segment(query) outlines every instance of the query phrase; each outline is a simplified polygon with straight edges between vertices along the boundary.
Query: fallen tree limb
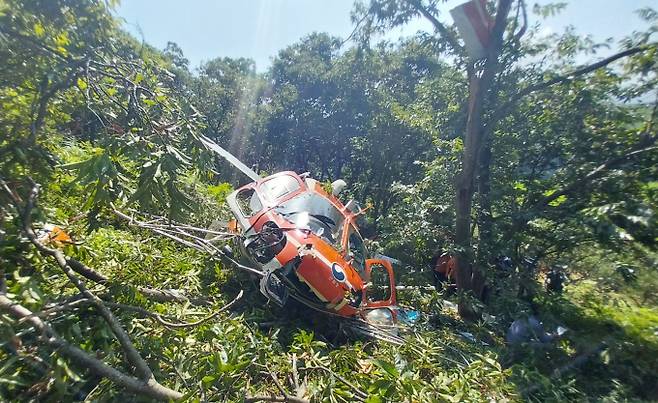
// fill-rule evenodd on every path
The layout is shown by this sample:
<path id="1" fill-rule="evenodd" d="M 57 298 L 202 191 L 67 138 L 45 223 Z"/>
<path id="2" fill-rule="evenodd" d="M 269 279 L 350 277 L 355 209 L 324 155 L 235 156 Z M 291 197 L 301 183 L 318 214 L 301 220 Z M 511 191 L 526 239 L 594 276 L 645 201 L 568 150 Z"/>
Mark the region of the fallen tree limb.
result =
<path id="1" fill-rule="evenodd" d="M 181 323 L 169 322 L 168 320 L 164 319 L 162 315 L 152 312 L 144 308 L 132 305 L 122 304 L 118 303 L 106 302 L 107 306 L 115 308 L 133 311 L 143 315 L 144 316 L 152 318 L 164 326 L 171 328 L 185 328 L 198 326 L 216 317 L 221 313 L 227 310 L 237 302 L 243 295 L 243 290 L 241 290 L 235 298 L 230 302 L 211 314 L 201 319 L 194 322 L 179 322 Z"/>
<path id="2" fill-rule="evenodd" d="M 73 346 L 57 335 L 51 327 L 31 311 L 9 299 L 4 295 L 0 295 L 0 308 L 17 319 L 26 321 L 40 332 L 45 343 L 56 349 L 62 355 L 74 361 L 97 375 L 107 378 L 133 392 L 151 397 L 160 400 L 181 399 L 183 394 L 160 384 L 152 378 L 146 380 L 142 380 L 123 373 L 116 369 L 93 357 L 78 347 Z"/>
<path id="3" fill-rule="evenodd" d="M 174 328 L 185 328 L 198 326 L 206 322 L 211 320 L 234 305 L 244 294 L 242 289 L 235 298 L 230 302 L 209 315 L 199 320 L 192 322 L 172 322 L 161 315 L 139 306 L 127 304 L 104 301 L 104 303 L 107 307 L 135 312 L 144 317 L 152 318 L 165 327 Z M 44 318 L 56 313 L 63 311 L 77 308 L 83 306 L 93 305 L 93 301 L 83 297 L 78 297 L 47 308 L 42 311 L 34 314 L 40 317 Z"/>
<path id="4" fill-rule="evenodd" d="M 54 314 L 64 311 L 75 309 L 81 306 L 86 306 L 90 304 L 82 295 L 78 294 L 73 297 L 66 300 L 60 303 L 56 304 L 48 304 L 44 309 L 34 314 L 38 316 L 43 319 L 46 319 Z"/>
<path id="5" fill-rule="evenodd" d="M 336 373 L 329 368 L 325 366 L 321 365 L 317 365 L 313 366 L 307 366 L 298 368 L 301 370 L 322 370 L 330 374 L 340 381 L 352 389 L 355 398 L 360 401 L 364 401 L 368 398 L 368 394 L 367 394 L 350 382 L 340 375 Z"/>
<path id="6" fill-rule="evenodd" d="M 264 272 L 254 268 L 243 265 L 226 254 L 218 247 L 214 245 L 213 240 L 204 239 L 192 233 L 198 231 L 205 234 L 220 233 L 216 231 L 212 231 L 185 225 L 181 225 L 169 223 L 164 217 L 152 216 L 155 217 L 155 221 L 147 222 L 126 214 L 122 212 L 113 206 L 114 212 L 118 217 L 127 221 L 129 225 L 149 230 L 166 237 L 181 244 L 189 247 L 209 254 L 211 258 L 244 271 L 260 276 L 264 276 Z"/>
<path id="7" fill-rule="evenodd" d="M 267 372 L 272 379 L 276 386 L 284 397 L 288 400 L 290 399 L 290 396 L 279 381 L 278 378 L 275 373 L 274 373 L 266 366 L 265 365 Z"/>
<path id="8" fill-rule="evenodd" d="M 303 403 L 309 403 L 309 400 L 292 396 L 269 396 L 259 395 L 257 396 L 247 396 L 244 398 L 244 402 L 247 403 L 264 401 L 275 402 L 280 402 Z"/>
<path id="9" fill-rule="evenodd" d="M 49 248 L 39 242 L 30 223 L 29 227 L 31 234 L 25 233 L 31 243 L 41 251 L 48 251 L 47 254 L 53 256 L 53 252 L 61 254 L 65 262 L 71 270 L 85 278 L 95 283 L 107 286 L 115 284 L 109 277 L 93 269 L 81 262 L 69 256 L 64 255 L 61 251 Z M 200 296 L 189 296 L 179 290 L 171 289 L 160 289 L 140 286 L 136 288 L 139 293 L 151 300 L 158 302 L 188 302 L 194 305 L 209 305 L 212 303 L 208 299 Z M 4 180 L 0 179 L 0 185 L 13 202 L 18 210 L 21 201 L 15 193 L 11 191 Z M 18 212 L 22 217 L 26 217 L 27 205 L 23 212 Z"/>
<path id="10" fill-rule="evenodd" d="M 4 181 L 0 181 L 0 183 L 13 201 L 16 208 L 19 212 L 19 216 L 22 225 L 21 229 L 28 239 L 41 254 L 53 258 L 69 280 L 96 308 L 108 325 L 125 353 L 128 360 L 135 368 L 139 378 L 146 384 L 151 386 L 152 390 L 165 389 L 166 398 L 181 398 L 182 394 L 164 387 L 156 381 L 150 368 L 132 343 L 128 334 L 102 300 L 89 290 L 84 283 L 77 276 L 66 257 L 60 250 L 47 247 L 40 242 L 31 224 L 31 213 L 39 192 L 39 185 L 30 180 L 31 189 L 23 210 L 19 208 L 20 202 L 9 189 Z M 46 331 L 50 328 L 36 315 L 27 320 L 41 330 Z M 33 315 L 28 309 L 22 310 L 12 311 L 21 317 Z M 75 348 L 69 345 L 68 354 L 81 358 Z M 104 370 L 98 374 L 105 376 L 109 373 L 101 367 L 96 367 Z M 5 302 L 13 305 L 8 298 Z M 160 398 L 165 397 L 163 394 Z"/>
<path id="11" fill-rule="evenodd" d="M 179 290 L 171 289 L 159 289 L 141 286 L 136 288 L 139 293 L 151 300 L 158 302 L 189 302 L 195 305 L 209 305 L 210 301 L 202 297 L 196 296 L 189 296 Z M 89 267 L 83 263 L 71 257 L 65 256 L 66 261 L 70 268 L 85 278 L 96 283 L 104 285 L 110 285 L 113 283 L 108 277 Z"/>
<path id="12" fill-rule="evenodd" d="M 23 226 L 22 230 L 31 242 L 41 254 L 52 257 L 57 263 L 68 278 L 85 297 L 90 300 L 110 327 L 115 336 L 124 350 L 130 363 L 135 366 L 141 379 L 148 379 L 153 378 L 152 372 L 132 343 L 127 333 L 120 324 L 114 315 L 105 306 L 102 300 L 93 293 L 87 289 L 86 285 L 78 278 L 66 259 L 66 257 L 60 250 L 47 247 L 40 242 L 31 225 L 30 215 L 40 188 L 37 184 L 33 184 L 23 213 L 21 218 Z"/>
<path id="13" fill-rule="evenodd" d="M 188 302 L 194 305 L 210 305 L 211 303 L 208 299 L 201 296 L 189 296 L 179 290 L 171 289 L 158 289 L 146 287 L 137 287 L 137 291 L 149 299 L 156 302 Z"/>
<path id="14" fill-rule="evenodd" d="M 108 277 L 90 268 L 81 262 L 75 259 L 66 256 L 65 259 L 67 265 L 73 270 L 77 273 L 81 275 L 85 278 L 99 284 L 105 284 L 110 282 Z"/>

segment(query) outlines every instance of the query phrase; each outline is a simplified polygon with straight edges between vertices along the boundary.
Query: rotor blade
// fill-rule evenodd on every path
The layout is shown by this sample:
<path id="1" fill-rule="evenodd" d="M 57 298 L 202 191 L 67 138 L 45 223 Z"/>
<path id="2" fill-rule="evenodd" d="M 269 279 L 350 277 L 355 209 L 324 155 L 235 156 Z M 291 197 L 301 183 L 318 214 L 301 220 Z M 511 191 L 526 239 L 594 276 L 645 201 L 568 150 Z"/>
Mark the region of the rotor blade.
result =
<path id="1" fill-rule="evenodd" d="M 255 181 L 262 179 L 257 173 L 243 163 L 236 157 L 204 135 L 200 135 L 199 137 L 202 143 L 209 149 L 215 152 L 234 166 L 251 179 Z"/>

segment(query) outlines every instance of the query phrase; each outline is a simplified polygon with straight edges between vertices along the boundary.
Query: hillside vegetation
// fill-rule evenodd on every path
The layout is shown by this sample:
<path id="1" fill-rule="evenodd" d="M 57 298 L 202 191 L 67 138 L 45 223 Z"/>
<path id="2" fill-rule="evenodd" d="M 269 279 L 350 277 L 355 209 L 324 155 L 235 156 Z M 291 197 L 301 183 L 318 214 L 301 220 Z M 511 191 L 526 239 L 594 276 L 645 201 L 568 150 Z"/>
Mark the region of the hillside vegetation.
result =
<path id="1" fill-rule="evenodd" d="M 116 1 L 48 0 L 0 0 L 0 399 L 4 401 L 333 401 L 658 401 L 658 46 L 658 13 L 650 9 L 637 10 L 643 22 L 618 43 L 598 43 L 569 31 L 542 37 L 540 24 L 528 26 L 525 16 L 545 17 L 564 11 L 561 4 L 531 7 L 522 1 L 503 0 L 487 2 L 495 21 L 488 57 L 470 61 L 455 30 L 437 10 L 437 0 L 361 0 L 353 5 L 354 32 L 349 41 L 316 32 L 280 51 L 266 72 L 257 74 L 252 59 L 217 58 L 192 67 L 175 42 L 160 51 L 130 36 L 113 13 Z M 290 169 L 327 183 L 340 178 L 349 183 L 343 197 L 369 207 L 361 228 L 370 250 L 399 260 L 396 271 L 399 304 L 421 312 L 419 324 L 403 333 L 404 345 L 345 336 L 329 317 L 284 311 L 261 296 L 256 280 L 202 253 L 120 219 L 114 210 L 143 212 L 206 228 L 215 220 L 231 218 L 224 198 L 246 179 L 202 145 L 200 135 L 209 137 L 264 175 Z M 568 332 L 553 344 L 509 346 L 504 339 L 511 322 L 534 313 L 549 331 L 564 326 Z M 458 283 L 433 291 L 432 258 L 445 250 L 457 256 Z M 392 43 L 375 39 L 415 17 L 427 18 L 435 29 Z M 561 267 L 567 278 L 563 292 L 548 292 L 545 286 L 548 267 Z M 504 274 L 496 263 L 509 256 L 513 267 Z"/>

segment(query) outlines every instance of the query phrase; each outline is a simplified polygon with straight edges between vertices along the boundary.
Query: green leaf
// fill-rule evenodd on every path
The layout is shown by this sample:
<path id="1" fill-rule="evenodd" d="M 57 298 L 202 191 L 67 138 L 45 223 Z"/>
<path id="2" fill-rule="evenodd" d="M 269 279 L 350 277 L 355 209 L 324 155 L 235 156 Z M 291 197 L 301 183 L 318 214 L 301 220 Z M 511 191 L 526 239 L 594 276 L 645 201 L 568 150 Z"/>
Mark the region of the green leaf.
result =
<path id="1" fill-rule="evenodd" d="M 40 22 L 36 22 L 38 23 L 35 23 L 33 28 L 34 28 L 35 35 L 40 38 L 42 38 L 45 34 L 45 30 L 43 26 Z"/>
<path id="2" fill-rule="evenodd" d="M 69 37 L 67 32 L 63 32 L 61 33 L 55 37 L 55 44 L 59 47 L 63 47 L 69 45 L 70 43 Z"/>
<path id="3" fill-rule="evenodd" d="M 202 378 L 202 382 L 207 385 L 212 383 L 216 381 L 217 379 L 218 378 L 214 375 L 207 375 Z"/>
<path id="4" fill-rule="evenodd" d="M 79 89 L 84 91 L 88 86 L 86 81 L 82 78 L 78 78 L 77 81 L 77 85 Z"/>
<path id="5" fill-rule="evenodd" d="M 567 196 L 565 195 L 560 195 L 555 199 L 550 202 L 549 203 L 550 206 L 555 207 L 556 207 L 562 204 L 567 200 Z"/>
<path id="6" fill-rule="evenodd" d="M 519 182 L 515 182 L 513 186 L 514 189 L 519 191 L 523 192 L 527 191 L 527 186 L 523 183 Z"/>
<path id="7" fill-rule="evenodd" d="M 389 362 L 377 359 L 376 358 L 373 362 L 373 363 L 390 375 L 395 378 L 399 377 L 399 372 L 396 368 L 395 365 Z"/>

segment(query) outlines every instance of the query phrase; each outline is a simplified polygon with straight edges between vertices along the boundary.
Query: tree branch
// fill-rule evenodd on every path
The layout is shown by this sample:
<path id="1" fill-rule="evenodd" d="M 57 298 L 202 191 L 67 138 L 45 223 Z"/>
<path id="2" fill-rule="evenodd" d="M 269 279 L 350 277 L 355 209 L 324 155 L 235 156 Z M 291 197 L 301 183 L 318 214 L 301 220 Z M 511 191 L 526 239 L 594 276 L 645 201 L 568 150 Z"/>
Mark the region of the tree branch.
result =
<path id="1" fill-rule="evenodd" d="M 24 35 L 13 30 L 9 29 L 5 27 L 0 27 L 0 33 L 2 33 L 17 40 L 21 40 L 29 43 L 37 48 L 50 54 L 63 61 L 69 62 L 73 60 L 71 57 L 63 55 L 55 49 L 41 42 L 36 40 L 30 36 Z"/>
<path id="2" fill-rule="evenodd" d="M 67 262 L 66 256 L 59 250 L 47 247 L 39 241 L 31 225 L 30 215 L 39 191 L 39 186 L 34 182 L 24 210 L 21 218 L 23 226 L 22 230 L 31 242 L 41 254 L 54 258 L 57 263 L 68 278 L 85 297 L 91 301 L 108 324 L 125 352 L 128 359 L 136 368 L 140 378 L 147 380 L 153 378 L 153 373 L 132 343 L 128 335 L 118 321 L 105 305 L 102 300 L 93 293 L 87 289 L 86 285 L 77 277 L 72 269 Z"/>
<path id="3" fill-rule="evenodd" d="M 73 346 L 57 335 L 51 327 L 28 309 L 12 301 L 4 295 L 0 295 L 0 308 L 20 320 L 24 320 L 28 322 L 41 333 L 43 340 L 49 345 L 58 350 L 60 354 L 76 362 L 83 367 L 95 374 L 107 378 L 133 392 L 161 400 L 179 399 L 183 397 L 182 393 L 168 388 L 160 384 L 153 379 L 143 380 L 127 375 L 91 356 L 80 348 Z"/>
<path id="4" fill-rule="evenodd" d="M 147 287 L 137 287 L 137 291 L 149 299 L 156 302 L 188 302 L 194 305 L 209 305 L 210 303 L 207 299 L 200 296 L 189 296 L 178 290 L 172 289 L 159 289 Z M 102 285 L 112 285 L 112 281 L 108 277 L 73 258 L 66 256 L 66 263 L 77 273 L 89 280 Z"/>
<path id="5" fill-rule="evenodd" d="M 145 317 L 151 318 L 166 327 L 175 328 L 185 328 L 198 326 L 214 318 L 234 305 L 244 294 L 242 289 L 235 298 L 230 302 L 209 315 L 201 319 L 194 322 L 170 322 L 161 315 L 142 307 L 128 304 L 119 303 L 104 301 L 104 303 L 107 307 L 125 310 L 134 312 Z M 78 294 L 73 298 L 69 299 L 59 304 L 50 306 L 37 314 L 42 317 L 48 316 L 61 311 L 76 308 L 80 306 L 84 306 L 93 305 L 93 301 L 88 299 L 82 294 Z"/>
<path id="6" fill-rule="evenodd" d="M 353 384 L 340 375 L 336 373 L 329 368 L 325 366 L 321 365 L 314 366 L 307 366 L 298 368 L 301 370 L 322 370 L 336 377 L 339 381 L 343 383 L 352 389 L 355 398 L 360 401 L 363 401 L 368 398 L 368 395 Z"/>
<path id="7" fill-rule="evenodd" d="M 544 207 L 561 196 L 570 194 L 575 191 L 580 190 L 590 182 L 598 178 L 606 171 L 638 155 L 654 150 L 658 150 L 658 146 L 649 146 L 642 148 L 636 149 L 625 154 L 611 159 L 605 162 L 578 180 L 558 191 L 544 197 L 534 204 L 533 208 Z M 657 138 L 653 137 L 651 143 L 655 143 Z"/>
<path id="8" fill-rule="evenodd" d="M 137 287 L 137 291 L 149 299 L 158 302 L 188 302 L 194 305 L 209 305 L 210 303 L 207 299 L 200 296 L 189 296 L 178 290 L 172 289 L 159 289 L 147 287 Z M 109 286 L 114 283 L 107 276 L 89 267 L 83 263 L 69 256 L 63 255 L 66 263 L 72 270 L 86 279 L 102 285 Z M 21 203 L 17 195 L 12 192 L 4 181 L 0 177 L 0 186 L 10 198 L 17 208 Z M 46 247 L 37 241 L 38 247 Z"/>
<path id="9" fill-rule="evenodd" d="M 570 73 L 563 75 L 559 75 L 551 79 L 526 87 L 510 97 L 508 101 L 506 102 L 492 113 L 490 120 L 487 126 L 491 128 L 502 118 L 507 114 L 508 110 L 524 97 L 535 92 L 540 91 L 557 84 L 568 83 L 573 81 L 579 77 L 604 67 L 615 61 L 653 48 L 656 45 L 647 45 L 631 48 L 623 51 L 597 62 L 575 70 Z"/>
<path id="10" fill-rule="evenodd" d="M 66 263 L 70 266 L 71 269 L 85 278 L 96 283 L 104 285 L 110 282 L 109 278 L 93 269 L 90 268 L 83 263 L 77 260 L 67 256 L 65 259 Z"/>
<path id="11" fill-rule="evenodd" d="M 208 299 L 201 296 L 189 296 L 179 290 L 173 289 L 159 289 L 147 287 L 137 287 L 137 291 L 149 299 L 156 302 L 182 302 L 180 303 L 188 302 L 194 305 L 209 305 L 210 301 Z"/>
<path id="12" fill-rule="evenodd" d="M 523 23 L 521 27 L 517 33 L 513 35 L 513 41 L 519 42 L 522 37 L 525 33 L 527 29 L 528 18 L 527 17 L 527 11 L 526 7 L 525 0 L 518 0 L 517 7 L 517 14 L 515 18 L 515 26 L 512 32 L 514 32 L 518 25 L 518 21 L 519 13 L 522 12 Z"/>
<path id="13" fill-rule="evenodd" d="M 39 185 L 31 181 L 32 187 L 30 193 L 23 210 L 19 212 L 20 218 L 22 222 L 22 231 L 41 254 L 54 258 L 61 269 L 69 279 L 88 300 L 94 305 L 110 327 L 123 349 L 129 362 L 135 366 L 138 376 L 149 385 L 156 388 L 165 388 L 156 381 L 150 368 L 146 362 L 131 342 L 130 338 L 125 330 L 100 298 L 87 289 L 85 284 L 75 275 L 75 271 L 69 266 L 66 256 L 59 250 L 50 248 L 40 243 L 32 227 L 30 218 L 33 207 L 39 192 Z M 5 182 L 0 180 L 0 184 L 5 188 L 18 210 L 19 202 L 15 196 L 8 188 Z M 177 398 L 182 397 L 178 392 L 170 391 L 177 394 Z"/>
<path id="14" fill-rule="evenodd" d="M 406 0 L 408 4 L 415 8 L 418 12 L 432 24 L 436 30 L 446 41 L 449 45 L 455 52 L 459 54 L 463 54 L 463 47 L 459 43 L 457 39 L 453 33 L 448 30 L 446 26 L 442 23 L 422 4 L 420 0 Z"/>
<path id="15" fill-rule="evenodd" d="M 114 211 L 117 216 L 127 221 L 129 225 L 147 229 L 187 246 L 209 254 L 214 259 L 216 259 L 226 264 L 253 274 L 264 276 L 263 272 L 255 268 L 246 266 L 242 264 L 225 254 L 222 250 L 212 243 L 212 240 L 203 239 L 190 233 L 185 229 L 198 230 L 188 226 L 186 229 L 184 226 L 168 224 L 168 225 L 148 223 L 135 218 L 120 211 L 112 205 Z M 205 229 L 204 232 L 209 233 Z"/>
<path id="16" fill-rule="evenodd" d="M 169 322 L 160 315 L 138 306 L 117 303 L 107 302 L 105 304 L 110 307 L 111 307 L 133 311 L 147 317 L 151 317 L 164 326 L 172 328 L 185 328 L 198 326 L 216 317 L 221 313 L 227 310 L 235 304 L 243 295 L 243 291 L 242 289 L 233 300 L 213 313 L 195 322 L 187 322 L 177 323 Z"/>
<path id="17" fill-rule="evenodd" d="M 292 396 L 270 396 L 259 395 L 255 396 L 247 396 L 243 399 L 245 403 L 259 402 L 263 401 L 268 402 L 281 402 L 304 403 L 309 403 L 309 400 Z"/>
<path id="18" fill-rule="evenodd" d="M 81 61 L 73 62 L 72 70 L 59 82 L 54 84 L 48 88 L 38 100 L 38 104 L 39 104 L 36 115 L 33 120 L 30 127 L 30 141 L 32 144 L 36 143 L 38 132 L 43 125 L 46 115 L 48 105 L 53 96 L 55 96 L 58 92 L 71 86 L 81 73 L 79 67 L 84 63 Z"/>

